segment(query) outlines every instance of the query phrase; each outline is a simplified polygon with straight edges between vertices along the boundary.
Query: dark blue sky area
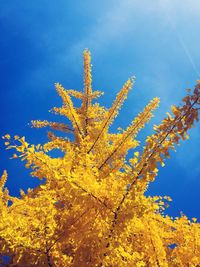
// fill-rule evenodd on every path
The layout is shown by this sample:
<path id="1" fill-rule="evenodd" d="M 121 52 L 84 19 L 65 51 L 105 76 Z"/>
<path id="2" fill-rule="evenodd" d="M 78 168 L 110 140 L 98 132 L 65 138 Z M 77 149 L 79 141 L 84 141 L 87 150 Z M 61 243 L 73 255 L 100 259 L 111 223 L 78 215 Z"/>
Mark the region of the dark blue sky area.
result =
<path id="1" fill-rule="evenodd" d="M 200 22 L 199 18 L 200 8 L 200 2 L 193 0 L 156 0 L 151 2 L 147 0 L 101 1 L 83 0 L 72 1 L 60 0 L 56 1 L 48 0 L 27 1 L 23 0 L 0 0 L 0 77 L 1 81 L 0 94 L 0 135 L 7 133 L 25 136 L 30 143 L 45 143 L 47 130 L 31 129 L 27 124 L 33 119 L 59 119 L 48 112 L 53 106 L 59 106 L 61 102 L 54 89 L 54 83 L 59 82 L 67 88 L 83 89 L 82 54 L 84 48 L 89 48 L 92 54 L 93 74 L 93 87 L 106 92 L 99 102 L 108 107 L 123 84 L 130 76 L 135 75 L 137 79 L 134 87 L 112 128 L 114 131 L 118 126 L 126 127 L 132 119 L 153 97 L 157 96 L 161 97 L 161 104 L 152 121 L 140 134 L 142 140 L 152 132 L 152 124 L 160 122 L 172 104 L 179 104 L 181 99 L 185 94 L 185 88 L 193 87 L 199 77 L 200 67 L 200 52 L 199 48 L 200 38 Z M 170 215 L 175 216 L 179 215 L 181 211 L 190 217 L 200 217 L 200 179 L 199 152 L 200 142 L 199 138 L 200 126 L 198 125 L 190 131 L 190 139 L 182 143 L 176 152 L 171 152 L 171 160 L 166 161 L 166 167 L 162 168 L 155 183 L 151 185 L 148 193 L 158 195 L 170 195 L 173 200 L 168 211 Z M 9 159 L 11 152 L 4 149 L 3 139 L 0 143 L 0 172 L 7 168 L 9 175 L 7 185 L 12 195 L 18 195 L 21 188 L 35 187 L 38 183 L 37 179 L 29 177 L 29 171 L 24 169 L 23 163 Z"/>

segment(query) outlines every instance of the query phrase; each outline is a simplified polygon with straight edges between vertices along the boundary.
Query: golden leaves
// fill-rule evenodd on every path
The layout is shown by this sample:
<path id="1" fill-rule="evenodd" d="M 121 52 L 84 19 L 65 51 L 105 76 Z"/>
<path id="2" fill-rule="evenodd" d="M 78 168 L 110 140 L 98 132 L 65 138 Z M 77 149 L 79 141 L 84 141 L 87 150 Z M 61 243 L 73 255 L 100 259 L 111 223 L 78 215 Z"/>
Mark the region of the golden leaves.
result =
<path id="1" fill-rule="evenodd" d="M 172 112 L 174 115 L 175 116 L 179 116 L 180 114 L 180 110 L 174 105 L 171 106 Z"/>
<path id="2" fill-rule="evenodd" d="M 84 85 L 85 85 L 84 89 L 85 95 L 86 97 L 90 96 L 91 92 L 92 94 L 92 89 L 91 85 L 92 81 L 91 70 L 91 65 L 90 61 L 91 61 L 90 51 L 86 49 L 85 49 L 83 53 L 84 67 Z"/>
<path id="3" fill-rule="evenodd" d="M 9 194 L 9 190 L 5 186 L 5 184 L 7 180 L 8 175 L 6 170 L 5 169 L 0 179 L 0 203 L 2 210 L 0 212 L 2 217 L 2 212 L 4 211 L 4 207 L 7 207 L 8 203 L 9 200 L 13 200 L 12 199 Z"/>
<path id="4" fill-rule="evenodd" d="M 120 91 L 117 95 L 115 101 L 114 100 L 113 104 L 109 110 L 107 116 L 102 123 L 102 127 L 103 129 L 108 126 L 110 126 L 115 117 L 118 115 L 119 110 L 121 107 L 124 101 L 127 97 L 128 92 L 129 92 L 133 85 L 134 80 L 134 76 L 133 78 L 129 79 L 124 85 Z"/>
<path id="5" fill-rule="evenodd" d="M 31 122 L 33 127 L 36 128 L 41 128 L 49 126 L 50 127 L 54 130 L 57 130 L 65 132 L 73 132 L 74 130 L 69 126 L 63 123 L 54 122 L 50 122 L 46 120 L 43 121 L 39 120 L 32 120 Z"/>
<path id="6" fill-rule="evenodd" d="M 8 134 L 5 135 L 1 138 L 5 139 L 10 140 L 10 135 Z"/>
<path id="7" fill-rule="evenodd" d="M 4 186 L 6 182 L 7 178 L 8 174 L 7 176 L 7 172 L 5 169 L 0 179 L 0 190 L 1 188 L 1 191 Z"/>

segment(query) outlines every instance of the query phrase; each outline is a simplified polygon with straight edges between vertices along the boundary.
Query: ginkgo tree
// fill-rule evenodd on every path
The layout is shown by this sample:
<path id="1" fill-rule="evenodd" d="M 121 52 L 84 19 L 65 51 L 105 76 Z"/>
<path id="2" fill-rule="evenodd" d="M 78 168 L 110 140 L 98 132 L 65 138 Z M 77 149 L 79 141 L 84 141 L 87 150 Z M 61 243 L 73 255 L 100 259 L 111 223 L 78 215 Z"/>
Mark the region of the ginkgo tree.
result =
<path id="1" fill-rule="evenodd" d="M 109 133 L 109 128 L 116 117 L 134 82 L 134 78 L 129 78 L 117 95 L 111 107 L 107 110 L 95 100 L 103 94 L 99 91 L 92 91 L 91 63 L 90 52 L 86 49 L 83 54 L 84 64 L 84 90 L 80 92 L 75 90 L 66 90 L 61 84 L 55 83 L 56 89 L 63 102 L 62 107 L 53 107 L 52 112 L 65 117 L 71 121 L 69 125 L 59 122 L 42 121 L 38 120 L 32 121 L 32 126 L 36 128 L 49 127 L 47 143 L 35 145 L 28 143 L 24 137 L 6 135 L 3 137 L 7 148 L 16 150 L 12 157 L 21 160 L 25 163 L 25 167 L 31 170 L 31 175 L 45 182 L 38 186 L 25 192 L 21 190 L 21 197 L 10 196 L 7 188 L 4 187 L 7 177 L 5 170 L 0 181 L 0 244 L 1 266 L 40 266 L 58 267 L 71 266 L 111 267 L 136 266 L 168 267 L 183 266 L 200 266 L 200 226 L 196 219 L 189 220 L 184 214 L 174 219 L 164 214 L 164 210 L 171 198 L 165 196 L 144 196 L 149 184 L 154 181 L 158 173 L 158 165 L 164 165 L 165 158 L 169 158 L 169 149 L 174 150 L 181 139 L 186 139 L 188 131 L 198 119 L 198 113 L 200 102 L 200 81 L 195 87 L 193 92 L 186 95 L 181 106 L 172 106 L 172 114 L 168 113 L 161 123 L 154 127 L 154 133 L 147 137 L 143 150 L 139 148 L 140 143 L 136 138 L 139 132 L 151 118 L 153 112 L 159 104 L 159 98 L 154 98 L 136 117 L 125 130 L 119 129 L 117 133 Z M 59 149 L 63 153 L 54 158 L 51 153 L 55 149 Z M 82 104 L 78 107 L 73 104 L 72 98 L 80 99 Z M 132 157 L 126 157 L 129 150 L 133 151 Z M 5 263 L 5 256 L 9 256 L 9 263 Z M 57 130 L 63 133 L 56 135 Z"/>

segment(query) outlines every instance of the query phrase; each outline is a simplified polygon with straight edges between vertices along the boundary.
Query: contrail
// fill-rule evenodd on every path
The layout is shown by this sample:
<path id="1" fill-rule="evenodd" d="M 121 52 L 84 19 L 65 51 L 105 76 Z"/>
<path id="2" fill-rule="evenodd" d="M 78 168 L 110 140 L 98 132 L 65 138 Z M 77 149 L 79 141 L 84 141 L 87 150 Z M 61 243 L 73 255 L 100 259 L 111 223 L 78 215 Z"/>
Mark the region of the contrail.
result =
<path id="1" fill-rule="evenodd" d="M 171 26 L 176 35 L 181 46 L 186 55 L 186 56 L 188 59 L 193 69 L 199 78 L 200 78 L 200 72 L 199 72 L 195 63 L 190 52 L 183 39 L 180 33 L 172 20 L 172 19 L 167 9 L 167 6 L 165 9 L 166 15 Z"/>
<path id="2" fill-rule="evenodd" d="M 188 59 L 191 64 L 193 69 L 198 76 L 199 78 L 200 76 L 200 72 L 199 72 L 193 59 L 189 50 L 188 49 L 188 48 L 185 43 L 182 37 L 178 31 L 174 26 L 173 29 L 177 36 L 182 48 L 183 48 L 184 51 Z"/>

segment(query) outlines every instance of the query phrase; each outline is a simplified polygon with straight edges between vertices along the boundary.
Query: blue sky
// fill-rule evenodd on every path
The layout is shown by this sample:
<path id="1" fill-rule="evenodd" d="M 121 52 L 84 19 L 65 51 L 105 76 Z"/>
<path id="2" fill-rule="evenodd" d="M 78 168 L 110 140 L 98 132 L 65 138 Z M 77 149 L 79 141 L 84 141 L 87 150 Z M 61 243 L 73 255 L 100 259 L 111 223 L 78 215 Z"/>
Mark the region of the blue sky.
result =
<path id="1" fill-rule="evenodd" d="M 156 0 L 152 1 L 144 0 L 120 0 L 100 1 L 86 0 L 82 1 L 60 0 L 37 0 L 33 1 L 17 0 L 13 1 L 5 0 L 0 0 L 0 71 L 1 75 L 0 102 L 0 135 L 7 133 L 25 135 L 28 141 L 34 143 L 43 143 L 46 139 L 46 130 L 31 129 L 27 124 L 33 119 L 54 119 L 48 110 L 54 106 L 58 106 L 61 102 L 54 89 L 54 83 L 59 82 L 67 88 L 83 89 L 82 54 L 84 48 L 89 48 L 92 54 L 93 74 L 93 87 L 106 92 L 99 102 L 108 107 L 123 84 L 130 76 L 136 75 L 136 82 L 119 116 L 112 127 L 112 131 L 121 126 L 126 127 L 132 119 L 153 97 L 157 96 L 161 97 L 161 104 L 152 121 L 140 134 L 142 140 L 152 132 L 152 124 L 160 122 L 172 104 L 179 104 L 181 99 L 185 94 L 185 89 L 193 86 L 200 77 L 200 22 L 199 18 L 200 8 L 200 2 L 195 0 Z M 199 135 L 200 131 L 200 124 L 190 131 L 190 139 L 180 145 L 175 153 L 171 152 L 171 160 L 166 161 L 166 167 L 162 168 L 156 182 L 150 186 L 149 194 L 162 195 L 170 195 L 173 200 L 167 213 L 173 216 L 178 216 L 180 211 L 191 217 L 200 217 L 199 203 L 200 199 L 200 167 L 199 163 L 200 153 L 199 149 L 200 145 Z M 24 169 L 23 164 L 14 160 L 8 160 L 12 152 L 4 150 L 3 139 L 0 143 L 0 172 L 7 168 L 9 175 L 7 185 L 12 195 L 18 195 L 20 188 L 35 187 L 38 183 L 37 179 L 29 177 L 29 171 Z"/>

